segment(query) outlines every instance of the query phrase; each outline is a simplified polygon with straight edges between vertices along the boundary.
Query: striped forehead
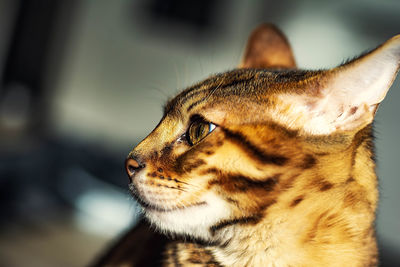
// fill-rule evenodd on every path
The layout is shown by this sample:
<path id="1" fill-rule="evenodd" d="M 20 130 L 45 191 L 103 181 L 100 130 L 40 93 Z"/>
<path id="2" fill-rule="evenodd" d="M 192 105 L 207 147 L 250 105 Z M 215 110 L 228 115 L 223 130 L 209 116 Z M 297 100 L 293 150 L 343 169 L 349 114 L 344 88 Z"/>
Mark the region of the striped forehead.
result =
<path id="1" fill-rule="evenodd" d="M 194 107 L 214 98 L 226 98 L 233 95 L 241 97 L 252 98 L 259 100 L 273 94 L 289 92 L 294 92 L 299 89 L 301 90 L 305 82 L 318 75 L 320 72 L 303 71 L 291 70 L 293 71 L 273 70 L 239 69 L 215 75 L 183 91 L 174 98 L 167 102 L 164 109 L 165 114 L 177 113 L 180 114 L 190 112 Z"/>
<path id="2" fill-rule="evenodd" d="M 233 71 L 215 75 L 185 90 L 180 93 L 174 98 L 168 101 L 164 109 L 164 113 L 172 113 L 182 111 L 187 112 L 191 110 L 192 108 L 212 95 L 216 94 L 220 94 L 221 91 L 225 91 L 227 94 L 227 88 L 243 83 L 250 80 L 254 79 L 254 73 L 248 71 L 240 70 Z"/>

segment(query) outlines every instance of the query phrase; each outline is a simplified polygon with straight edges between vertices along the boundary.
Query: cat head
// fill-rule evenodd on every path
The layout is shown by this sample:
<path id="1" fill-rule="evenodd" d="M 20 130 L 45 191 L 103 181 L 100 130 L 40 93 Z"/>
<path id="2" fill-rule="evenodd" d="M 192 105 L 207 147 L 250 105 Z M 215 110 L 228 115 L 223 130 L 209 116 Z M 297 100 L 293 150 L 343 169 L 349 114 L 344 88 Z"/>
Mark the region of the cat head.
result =
<path id="1" fill-rule="evenodd" d="M 283 192 L 289 191 L 297 176 L 315 177 L 316 167 L 326 154 L 338 155 L 348 148 L 357 134 L 368 128 L 378 107 L 392 83 L 399 68 L 400 54 L 400 36 L 394 37 L 374 50 L 333 69 L 314 71 L 298 70 L 288 42 L 281 32 L 272 25 L 261 25 L 251 35 L 241 63 L 238 69 L 213 76 L 183 91 L 166 104 L 163 117 L 157 126 L 128 156 L 126 168 L 131 181 L 130 188 L 143 208 L 146 217 L 160 229 L 172 233 L 183 234 L 212 241 L 226 225 L 256 224 L 264 219 L 268 209 L 286 201 Z M 325 191 L 333 185 L 323 181 L 316 181 L 317 190 Z M 338 166 L 337 175 L 345 171 Z"/>

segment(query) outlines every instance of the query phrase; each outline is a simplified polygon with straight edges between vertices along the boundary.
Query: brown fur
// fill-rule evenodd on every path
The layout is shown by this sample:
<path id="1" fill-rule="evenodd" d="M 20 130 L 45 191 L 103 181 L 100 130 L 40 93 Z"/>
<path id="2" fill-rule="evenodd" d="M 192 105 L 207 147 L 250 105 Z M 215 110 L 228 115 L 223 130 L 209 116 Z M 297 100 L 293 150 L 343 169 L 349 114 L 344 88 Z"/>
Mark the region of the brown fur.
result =
<path id="1" fill-rule="evenodd" d="M 307 119 L 305 114 L 293 112 L 297 99 L 311 110 L 315 107 L 338 70 L 316 71 L 282 70 L 296 66 L 286 39 L 274 27 L 264 25 L 254 32 L 241 67 L 256 67 L 252 69 L 241 68 L 214 76 L 184 91 L 167 103 L 163 119 L 153 132 L 140 143 L 129 155 L 133 167 L 145 164 L 144 170 L 138 170 L 130 173 L 132 180 L 131 189 L 147 214 L 154 213 L 161 217 L 166 213 L 209 206 L 211 210 L 214 204 L 201 197 L 210 192 L 221 200 L 230 214 L 209 226 L 202 240 L 198 240 L 198 232 L 185 232 L 186 242 L 178 240 L 170 243 L 165 250 L 164 266 L 375 266 L 377 262 L 377 252 L 374 229 L 375 212 L 378 199 L 377 180 L 375 172 L 371 118 L 366 108 L 365 115 L 353 117 L 364 109 L 354 105 L 348 112 L 348 117 L 357 121 L 343 131 L 341 127 L 329 134 L 314 134 L 301 127 Z M 216 125 L 216 129 L 198 143 L 191 146 L 186 140 L 185 129 L 198 118 Z M 262 45 L 266 50 L 260 54 L 258 41 L 268 39 L 265 34 L 275 34 L 270 38 L 272 42 Z M 149 216 L 162 231 L 164 224 Z M 278 54 L 285 50 L 286 56 L 276 56 L 275 50 Z M 272 67 L 279 67 L 281 70 L 261 69 Z M 346 111 L 344 106 L 339 117 Z M 185 231 L 179 227 L 175 232 Z M 191 220 L 186 217 L 181 220 Z"/>

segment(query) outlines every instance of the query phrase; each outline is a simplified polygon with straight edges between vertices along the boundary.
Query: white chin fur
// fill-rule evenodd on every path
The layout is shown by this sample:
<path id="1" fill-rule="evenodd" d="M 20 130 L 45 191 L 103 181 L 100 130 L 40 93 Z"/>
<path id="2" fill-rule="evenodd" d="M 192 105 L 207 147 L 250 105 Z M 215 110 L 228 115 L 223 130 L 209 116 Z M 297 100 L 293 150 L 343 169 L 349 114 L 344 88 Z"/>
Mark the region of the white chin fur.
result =
<path id="1" fill-rule="evenodd" d="M 201 200 L 207 204 L 197 206 L 193 206 L 186 208 L 172 211 L 164 212 L 152 210 L 146 210 L 145 214 L 148 219 L 157 226 L 160 230 L 178 234 L 188 235 L 195 238 L 199 238 L 207 240 L 211 238 L 209 228 L 222 220 L 230 217 L 230 210 L 225 201 L 210 193 L 204 196 Z"/>

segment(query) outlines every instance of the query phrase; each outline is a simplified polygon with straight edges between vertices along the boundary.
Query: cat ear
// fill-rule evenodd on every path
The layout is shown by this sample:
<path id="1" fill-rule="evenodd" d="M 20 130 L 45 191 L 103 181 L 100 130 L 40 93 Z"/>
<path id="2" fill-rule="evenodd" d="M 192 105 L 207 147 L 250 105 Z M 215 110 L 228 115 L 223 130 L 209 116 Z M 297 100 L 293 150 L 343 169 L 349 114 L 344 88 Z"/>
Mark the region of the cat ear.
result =
<path id="1" fill-rule="evenodd" d="M 275 26 L 271 24 L 262 24 L 253 31 L 249 38 L 242 61 L 239 66 L 239 68 L 295 68 L 296 64 L 289 44 L 283 33 Z"/>
<path id="2" fill-rule="evenodd" d="M 364 127 L 372 122 L 374 116 L 378 106 L 384 98 L 395 78 L 400 66 L 400 35 L 397 35 L 374 50 L 358 58 L 338 67 L 328 71 L 317 78 L 318 87 L 316 95 L 307 99 L 303 98 L 302 101 L 306 107 L 307 112 L 310 117 L 304 128 L 310 132 L 328 134 L 338 130 L 351 131 L 355 131 Z"/>

